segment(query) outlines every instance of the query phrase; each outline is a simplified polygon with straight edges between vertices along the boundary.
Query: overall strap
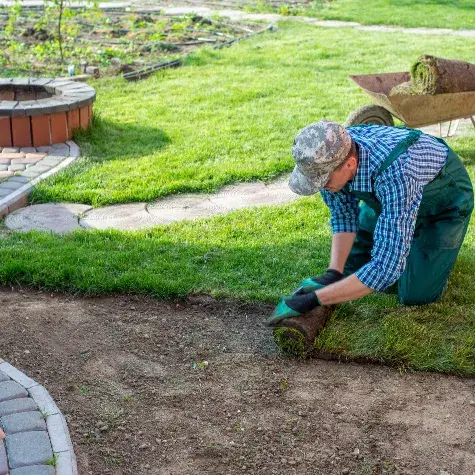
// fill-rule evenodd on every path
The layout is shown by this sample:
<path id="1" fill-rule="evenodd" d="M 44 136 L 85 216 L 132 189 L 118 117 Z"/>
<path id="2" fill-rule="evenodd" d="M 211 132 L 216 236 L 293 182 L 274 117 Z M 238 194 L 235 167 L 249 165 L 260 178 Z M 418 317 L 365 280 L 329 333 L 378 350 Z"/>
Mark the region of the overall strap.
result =
<path id="1" fill-rule="evenodd" d="M 433 138 L 434 138 L 439 142 L 443 144 L 449 149 L 450 149 L 450 148 L 446 141 L 443 139 L 442 138 L 433 136 Z"/>
<path id="2" fill-rule="evenodd" d="M 381 165 L 376 176 L 377 177 L 382 173 L 402 154 L 406 152 L 408 148 L 416 142 L 419 138 L 422 132 L 418 130 L 410 130 L 409 134 L 396 145 L 396 146 Z"/>

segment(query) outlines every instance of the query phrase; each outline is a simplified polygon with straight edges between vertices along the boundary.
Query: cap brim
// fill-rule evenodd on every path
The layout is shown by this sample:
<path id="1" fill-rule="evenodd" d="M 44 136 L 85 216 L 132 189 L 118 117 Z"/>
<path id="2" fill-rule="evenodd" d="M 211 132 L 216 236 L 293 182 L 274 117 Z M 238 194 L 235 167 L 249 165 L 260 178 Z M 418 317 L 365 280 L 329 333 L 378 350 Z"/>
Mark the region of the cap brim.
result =
<path id="1" fill-rule="evenodd" d="M 303 174 L 296 165 L 294 169 L 291 174 L 289 182 L 289 187 L 294 193 L 305 196 L 309 196 L 317 193 L 321 191 L 330 178 L 331 172 L 324 173 L 317 177 L 311 178 Z"/>

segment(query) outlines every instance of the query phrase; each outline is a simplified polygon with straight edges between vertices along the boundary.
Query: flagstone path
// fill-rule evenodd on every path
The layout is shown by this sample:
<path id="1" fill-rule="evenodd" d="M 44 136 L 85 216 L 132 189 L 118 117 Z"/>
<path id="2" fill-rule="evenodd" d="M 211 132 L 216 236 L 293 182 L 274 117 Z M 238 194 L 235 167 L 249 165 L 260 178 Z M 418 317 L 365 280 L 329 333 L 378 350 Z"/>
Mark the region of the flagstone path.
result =
<path id="1" fill-rule="evenodd" d="M 223 187 L 218 193 L 210 195 L 200 194 L 193 194 L 175 195 L 150 203 L 133 203 L 94 208 L 88 205 L 68 203 L 53 203 L 34 205 L 20 209 L 8 215 L 5 221 L 6 226 L 11 230 L 20 231 L 40 230 L 62 233 L 70 232 L 79 229 L 104 229 L 135 230 L 178 221 L 185 221 L 210 217 L 232 211 L 249 207 L 284 204 L 295 200 L 298 196 L 291 192 L 287 185 L 287 176 L 267 184 L 260 182 L 244 183 Z"/>
<path id="2" fill-rule="evenodd" d="M 268 22 L 289 21 L 294 21 L 307 23 L 318 26 L 332 28 L 352 28 L 363 31 L 384 32 L 396 32 L 415 35 L 447 35 L 469 37 L 475 37 L 475 30 L 466 30 L 462 29 L 458 30 L 442 28 L 408 28 L 395 26 L 377 25 L 365 25 L 355 22 L 332 20 L 320 20 L 314 17 L 296 16 L 289 16 L 277 14 L 265 13 L 248 13 L 240 10 L 222 9 L 214 9 L 201 5 L 167 7 L 161 6 L 160 2 L 150 2 L 145 6 L 141 0 L 135 0 L 129 4 L 134 10 L 139 6 L 141 11 L 153 11 L 159 9 L 166 15 L 175 16 L 195 13 L 206 17 L 210 17 L 216 15 L 236 21 L 264 21 Z"/>

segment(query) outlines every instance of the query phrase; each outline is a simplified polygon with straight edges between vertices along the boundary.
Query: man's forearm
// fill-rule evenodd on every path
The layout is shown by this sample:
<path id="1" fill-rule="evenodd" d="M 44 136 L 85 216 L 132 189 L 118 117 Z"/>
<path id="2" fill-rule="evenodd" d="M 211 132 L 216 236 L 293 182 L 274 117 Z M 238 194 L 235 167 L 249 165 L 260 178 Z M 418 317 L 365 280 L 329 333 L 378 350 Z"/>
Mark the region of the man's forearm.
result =
<path id="1" fill-rule="evenodd" d="M 361 298 L 374 292 L 374 290 L 364 285 L 354 274 L 333 284 L 327 286 L 315 292 L 318 298 L 323 305 L 330 305 L 357 299 Z"/>
<path id="2" fill-rule="evenodd" d="M 349 255 L 355 239 L 356 235 L 355 233 L 335 233 L 332 238 L 331 258 L 329 267 L 343 273 L 343 270 Z"/>

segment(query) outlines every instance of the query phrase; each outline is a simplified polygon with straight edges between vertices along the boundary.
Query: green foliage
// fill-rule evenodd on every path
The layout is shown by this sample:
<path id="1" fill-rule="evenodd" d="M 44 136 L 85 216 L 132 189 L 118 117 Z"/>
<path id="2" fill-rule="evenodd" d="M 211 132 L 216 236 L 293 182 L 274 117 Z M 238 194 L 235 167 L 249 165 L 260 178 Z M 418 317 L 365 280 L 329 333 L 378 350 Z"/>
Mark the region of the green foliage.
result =
<path id="1" fill-rule="evenodd" d="M 10 6 L 9 10 L 8 21 L 4 31 L 4 35 L 12 35 L 16 28 L 17 22 L 22 10 L 21 4 L 21 0 L 14 0 L 13 4 Z"/>
<path id="2" fill-rule="evenodd" d="M 3 38 L 6 48 L 0 51 L 0 62 L 9 66 L 11 73 L 15 75 L 15 68 L 31 67 L 31 63 L 40 62 L 54 62 L 58 64 L 56 68 L 62 71 L 61 64 L 66 60 L 71 60 L 76 54 L 78 49 L 75 43 L 81 32 L 81 23 L 89 21 L 96 21 L 103 14 L 95 0 L 87 0 L 84 8 L 71 8 L 71 2 L 66 3 L 65 0 L 44 0 L 42 13 L 38 15 L 24 10 L 19 0 L 15 0 L 14 4 L 8 8 L 8 21 L 0 38 Z M 28 19 L 29 28 L 25 28 L 23 19 Z M 25 42 L 24 36 L 28 38 Z"/>
<path id="3" fill-rule="evenodd" d="M 90 391 L 90 388 L 84 385 L 79 388 L 79 393 L 84 396 L 88 395 Z"/>
<path id="4" fill-rule="evenodd" d="M 58 453 L 54 453 L 53 456 L 45 461 L 45 464 L 51 466 L 56 467 L 59 458 L 59 454 Z"/>
<path id="5" fill-rule="evenodd" d="M 41 61 L 45 59 L 50 57 L 54 57 L 56 55 L 57 49 L 56 45 L 52 42 L 43 42 L 45 43 L 40 43 L 34 46 L 33 50 L 37 59 Z"/>
<path id="6" fill-rule="evenodd" d="M 84 2 L 81 0 L 81 4 L 85 3 L 84 7 L 80 9 L 70 8 L 71 3 L 78 2 L 80 0 L 72 0 L 68 3 L 64 0 L 43 0 L 44 4 L 44 14 L 41 23 L 47 25 L 54 25 L 52 32 L 54 39 L 54 43 L 59 50 L 60 62 L 63 63 L 65 59 L 64 42 L 64 24 L 68 22 L 68 27 L 67 32 L 69 41 L 73 41 L 78 35 L 80 29 L 78 25 L 73 23 L 72 20 L 82 15 L 82 11 L 87 11 L 96 10 L 95 14 L 97 15 L 99 10 L 98 3 L 94 0 L 87 0 Z M 90 19 L 90 13 L 86 14 Z"/>
<path id="7" fill-rule="evenodd" d="M 148 35 L 148 40 L 153 41 L 160 40 L 166 37 L 165 32 L 165 30 L 167 23 L 164 19 L 160 21 L 156 21 Z"/>
<path id="8" fill-rule="evenodd" d="M 215 37 L 223 42 L 229 32 L 227 26 L 203 24 L 195 17 L 190 15 L 178 18 L 162 17 L 156 15 L 135 13 L 111 17 L 107 16 L 92 0 L 80 8 L 73 8 L 74 4 L 60 0 L 44 0 L 45 5 L 41 13 L 22 10 L 21 4 L 16 4 L 9 8 L 9 26 L 0 15 L 0 42 L 7 46 L 0 50 L 0 65 L 6 65 L 3 75 L 11 76 L 28 74 L 46 76 L 64 74 L 66 69 L 63 63 L 78 65 L 85 61 L 89 64 L 101 66 L 101 77 L 110 74 L 116 76 L 122 64 L 132 67 L 174 59 L 179 55 L 188 55 L 190 46 L 185 44 L 204 34 L 216 33 Z M 120 58 L 118 62 L 112 62 L 111 58 Z"/>

